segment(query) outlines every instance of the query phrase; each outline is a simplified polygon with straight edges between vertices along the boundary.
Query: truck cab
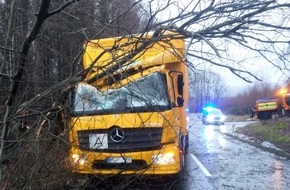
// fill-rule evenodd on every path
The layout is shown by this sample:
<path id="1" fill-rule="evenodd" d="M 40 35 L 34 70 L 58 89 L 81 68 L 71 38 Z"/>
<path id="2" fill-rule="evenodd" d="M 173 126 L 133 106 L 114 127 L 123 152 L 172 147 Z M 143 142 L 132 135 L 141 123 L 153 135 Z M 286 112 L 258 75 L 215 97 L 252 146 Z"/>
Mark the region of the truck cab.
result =
<path id="1" fill-rule="evenodd" d="M 186 111 L 188 95 L 187 89 L 188 85 L 187 69 L 184 60 L 185 47 L 183 38 L 177 33 L 164 33 L 157 41 L 152 33 L 126 37 L 120 37 L 91 40 L 86 43 L 83 61 L 84 68 L 89 70 L 84 80 L 76 86 L 72 94 L 72 117 L 70 121 L 70 164 L 73 172 L 85 174 L 125 174 L 171 175 L 180 173 L 184 165 L 184 159 L 188 146 L 188 132 Z M 151 41 L 146 48 L 139 48 Z"/>

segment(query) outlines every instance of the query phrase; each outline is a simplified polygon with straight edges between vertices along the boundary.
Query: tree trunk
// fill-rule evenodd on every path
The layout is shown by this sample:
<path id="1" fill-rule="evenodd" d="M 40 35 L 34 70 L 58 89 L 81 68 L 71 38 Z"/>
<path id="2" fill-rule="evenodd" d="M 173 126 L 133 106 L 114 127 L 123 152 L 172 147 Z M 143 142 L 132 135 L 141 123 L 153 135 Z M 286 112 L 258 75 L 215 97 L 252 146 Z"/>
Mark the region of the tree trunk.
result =
<path id="1" fill-rule="evenodd" d="M 37 15 L 37 19 L 30 33 L 24 42 L 21 49 L 20 56 L 20 62 L 19 62 L 16 74 L 11 79 L 11 85 L 7 99 L 5 103 L 5 115 L 3 121 L 3 125 L 1 138 L 0 145 L 0 158 L 4 157 L 3 156 L 3 152 L 5 143 L 6 134 L 8 129 L 8 119 L 10 115 L 11 109 L 18 91 L 19 85 L 22 79 L 25 70 L 27 55 L 32 43 L 35 39 L 48 15 L 48 9 L 50 4 L 50 0 L 42 0 L 39 11 Z M 4 179 L 3 178 L 1 169 L 0 170 L 0 180 Z M 0 163 L 0 169 L 1 167 L 2 169 L 1 165 L 1 161 Z"/>

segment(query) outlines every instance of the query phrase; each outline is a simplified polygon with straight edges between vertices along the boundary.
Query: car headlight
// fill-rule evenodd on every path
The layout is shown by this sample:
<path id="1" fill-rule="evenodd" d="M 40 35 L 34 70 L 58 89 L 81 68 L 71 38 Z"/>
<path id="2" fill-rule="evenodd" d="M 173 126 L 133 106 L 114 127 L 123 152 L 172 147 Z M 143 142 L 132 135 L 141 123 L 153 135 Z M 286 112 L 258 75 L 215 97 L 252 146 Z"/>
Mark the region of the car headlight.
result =
<path id="1" fill-rule="evenodd" d="M 223 121 L 224 122 L 226 118 L 226 116 L 221 116 L 221 121 Z"/>
<path id="2" fill-rule="evenodd" d="M 209 115 L 208 117 L 207 115 L 207 121 L 212 122 L 210 121 L 214 121 L 214 116 Z"/>

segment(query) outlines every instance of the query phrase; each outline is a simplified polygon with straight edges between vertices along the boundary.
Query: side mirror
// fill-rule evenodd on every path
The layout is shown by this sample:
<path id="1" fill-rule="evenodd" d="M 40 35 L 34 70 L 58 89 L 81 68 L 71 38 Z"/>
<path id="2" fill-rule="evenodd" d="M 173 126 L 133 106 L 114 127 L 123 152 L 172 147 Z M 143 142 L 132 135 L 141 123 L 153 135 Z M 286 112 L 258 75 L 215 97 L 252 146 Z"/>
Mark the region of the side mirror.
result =
<path id="1" fill-rule="evenodd" d="M 184 88 L 184 84 L 183 73 L 182 73 L 178 71 L 170 71 L 170 76 L 173 88 L 174 97 L 174 101 L 172 103 L 172 107 L 183 107 L 184 103 L 183 92 Z"/>
<path id="2" fill-rule="evenodd" d="M 182 107 L 184 102 L 184 99 L 181 97 L 177 97 L 177 102 L 179 107 Z"/>
<path id="3" fill-rule="evenodd" d="M 183 75 L 181 74 L 179 74 L 177 78 L 177 82 L 178 94 L 181 96 L 183 96 L 183 85 L 184 87 Z"/>

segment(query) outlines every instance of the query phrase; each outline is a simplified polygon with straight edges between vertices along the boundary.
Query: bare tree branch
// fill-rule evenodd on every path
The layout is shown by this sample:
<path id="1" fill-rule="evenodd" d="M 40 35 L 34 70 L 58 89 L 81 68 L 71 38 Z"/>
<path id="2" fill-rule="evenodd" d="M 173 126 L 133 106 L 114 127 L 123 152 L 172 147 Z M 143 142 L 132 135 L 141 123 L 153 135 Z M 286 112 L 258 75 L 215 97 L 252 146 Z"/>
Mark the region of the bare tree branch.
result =
<path id="1" fill-rule="evenodd" d="M 198 59 L 206 61 L 213 64 L 214 65 L 221 67 L 226 68 L 232 72 L 234 74 L 240 78 L 246 81 L 247 82 L 252 83 L 252 81 L 247 79 L 248 78 L 242 77 L 241 73 L 243 73 L 247 74 L 252 77 L 256 79 L 257 80 L 261 81 L 261 79 L 260 79 L 256 76 L 250 72 L 249 71 L 237 69 L 233 67 L 222 64 L 215 62 L 212 60 L 199 56 L 198 56 L 194 54 L 189 53 L 187 54 L 193 57 L 198 58 Z"/>
<path id="2" fill-rule="evenodd" d="M 64 3 L 63 5 L 56 9 L 51 11 L 52 12 L 48 12 L 46 16 L 49 17 L 55 14 L 57 14 L 61 12 L 66 8 L 72 4 L 73 4 L 80 1 L 81 0 L 71 0 L 69 1 Z"/>

